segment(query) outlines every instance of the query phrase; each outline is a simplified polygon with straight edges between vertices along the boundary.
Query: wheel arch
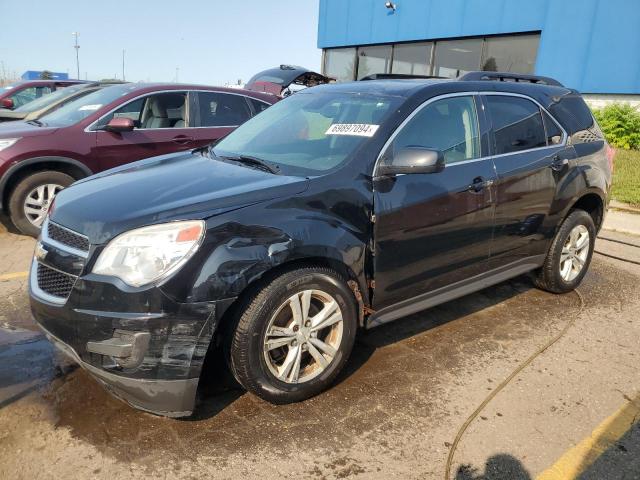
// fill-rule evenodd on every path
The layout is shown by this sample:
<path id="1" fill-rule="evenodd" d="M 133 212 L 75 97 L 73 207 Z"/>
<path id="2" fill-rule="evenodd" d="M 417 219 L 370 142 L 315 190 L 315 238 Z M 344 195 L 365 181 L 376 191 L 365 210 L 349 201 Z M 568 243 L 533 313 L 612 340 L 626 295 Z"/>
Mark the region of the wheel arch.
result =
<path id="1" fill-rule="evenodd" d="M 28 175 L 42 171 L 51 170 L 59 171 L 68 174 L 76 180 L 92 175 L 93 173 L 86 165 L 79 161 L 71 158 L 58 156 L 42 156 L 20 161 L 11 166 L 0 179 L 0 209 L 7 209 L 9 196 L 17 184 Z"/>
<path id="2" fill-rule="evenodd" d="M 573 210 L 579 209 L 587 212 L 593 219 L 597 232 L 601 229 L 605 214 L 607 203 L 607 198 L 599 189 L 593 188 L 581 193 L 581 195 L 575 197 L 568 208 L 565 212 L 563 218 L 564 218 Z"/>

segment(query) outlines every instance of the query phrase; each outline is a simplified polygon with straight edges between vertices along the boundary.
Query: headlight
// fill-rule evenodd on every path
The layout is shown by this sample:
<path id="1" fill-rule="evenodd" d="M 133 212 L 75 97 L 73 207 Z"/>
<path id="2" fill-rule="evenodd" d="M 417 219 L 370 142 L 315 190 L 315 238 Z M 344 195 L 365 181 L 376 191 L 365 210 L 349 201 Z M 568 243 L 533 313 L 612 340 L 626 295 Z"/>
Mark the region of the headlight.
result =
<path id="1" fill-rule="evenodd" d="M 137 287 L 151 283 L 177 270 L 196 252 L 200 245 L 205 231 L 205 225 L 203 221 L 179 221 L 140 228 L 121 234 L 110 242 L 100 255 L 92 271 L 97 274 L 116 276 L 129 285 Z"/>
<path id="2" fill-rule="evenodd" d="M 21 138 L 7 138 L 3 139 L 0 139 L 0 151 L 1 151 L 15 144 Z"/>

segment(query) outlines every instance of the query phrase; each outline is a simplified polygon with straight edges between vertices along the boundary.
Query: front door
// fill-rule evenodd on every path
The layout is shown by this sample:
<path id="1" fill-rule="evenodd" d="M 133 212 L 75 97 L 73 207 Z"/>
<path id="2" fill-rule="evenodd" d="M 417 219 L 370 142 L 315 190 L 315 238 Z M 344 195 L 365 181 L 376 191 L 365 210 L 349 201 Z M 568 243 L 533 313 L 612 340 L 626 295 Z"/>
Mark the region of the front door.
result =
<path id="1" fill-rule="evenodd" d="M 532 261 L 531 257 L 544 254 L 554 230 L 557 219 L 549 219 L 550 210 L 556 194 L 558 183 L 569 170 L 565 164 L 576 155 L 573 148 L 566 146 L 566 135 L 549 115 L 530 99 L 512 95 L 486 94 L 483 98 L 492 128 L 492 149 L 497 173 L 495 226 L 490 263 L 491 268 L 498 268 L 513 264 Z"/>
<path id="2" fill-rule="evenodd" d="M 491 158 L 484 157 L 481 146 L 478 101 L 473 95 L 466 94 L 444 97 L 427 102 L 401 128 L 383 155 L 392 155 L 407 146 L 419 146 L 443 151 L 445 160 L 445 169 L 439 173 L 398 175 L 394 177 L 375 179 L 374 205 L 375 213 L 373 258 L 375 282 L 373 298 L 374 309 L 379 309 L 433 290 L 468 278 L 486 271 L 491 244 L 493 223 L 493 182 L 496 178 Z"/>
<path id="3" fill-rule="evenodd" d="M 187 92 L 177 91 L 153 94 L 131 101 L 100 120 L 97 125 L 96 138 L 96 145 L 92 154 L 97 160 L 101 170 L 112 168 L 141 159 L 195 148 L 195 142 L 188 124 L 187 111 Z M 104 126 L 114 117 L 124 117 L 131 118 L 134 122 L 135 127 L 133 131 L 125 132 L 112 132 L 104 130 Z"/>

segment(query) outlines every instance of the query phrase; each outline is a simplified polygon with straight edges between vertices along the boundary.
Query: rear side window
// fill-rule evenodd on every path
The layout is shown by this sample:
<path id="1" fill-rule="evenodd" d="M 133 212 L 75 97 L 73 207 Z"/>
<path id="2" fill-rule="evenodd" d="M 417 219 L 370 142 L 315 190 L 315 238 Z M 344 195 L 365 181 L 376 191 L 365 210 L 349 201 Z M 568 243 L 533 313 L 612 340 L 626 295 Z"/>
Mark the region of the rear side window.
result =
<path id="1" fill-rule="evenodd" d="M 207 127 L 237 126 L 243 123 L 250 118 L 251 114 L 249 107 L 243 95 L 238 95 L 212 92 L 198 92 L 199 114 L 196 120 L 196 126 Z"/>
<path id="2" fill-rule="evenodd" d="M 495 154 L 505 154 L 547 146 L 546 135 L 540 110 L 536 104 L 529 100 L 519 97 L 487 95 L 486 99 L 493 125 Z"/>
<path id="3" fill-rule="evenodd" d="M 438 150 L 443 152 L 446 163 L 453 163 L 472 159 L 480 157 L 480 149 L 475 101 L 472 96 L 462 96 L 442 99 L 429 104 L 419 111 L 399 133 L 393 143 L 394 154 L 404 147 L 417 146 Z"/>
<path id="4" fill-rule="evenodd" d="M 563 136 L 563 132 L 554 120 L 545 112 L 543 112 L 543 117 L 547 140 L 547 145 L 557 145 L 561 143 Z"/>
<path id="5" fill-rule="evenodd" d="M 594 120 L 589 108 L 581 97 L 575 94 L 571 94 L 562 97 L 548 108 L 550 112 L 563 126 L 571 135 L 577 132 L 594 128 Z"/>

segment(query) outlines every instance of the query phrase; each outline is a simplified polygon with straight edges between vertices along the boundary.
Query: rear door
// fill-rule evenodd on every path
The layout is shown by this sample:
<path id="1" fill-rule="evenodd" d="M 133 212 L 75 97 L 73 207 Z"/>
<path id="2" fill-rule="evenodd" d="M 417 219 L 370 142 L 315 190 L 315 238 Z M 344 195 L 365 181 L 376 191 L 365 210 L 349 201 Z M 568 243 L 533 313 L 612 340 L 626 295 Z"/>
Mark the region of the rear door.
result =
<path id="1" fill-rule="evenodd" d="M 193 139 L 194 147 L 204 146 L 225 136 L 247 120 L 253 115 L 246 96 L 232 93 L 209 91 L 196 91 L 192 93 L 190 106 L 193 128 L 190 135 Z"/>
<path id="2" fill-rule="evenodd" d="M 420 107 L 399 131 L 383 155 L 392 155 L 407 146 L 419 146 L 444 151 L 446 166 L 440 173 L 398 175 L 394 177 L 376 179 L 374 187 L 374 205 L 376 218 L 374 226 L 374 272 L 375 276 L 374 309 L 380 309 L 485 272 L 489 256 L 493 224 L 493 184 L 495 173 L 491 158 L 485 155 L 486 134 L 479 135 L 482 111 L 478 106 L 478 99 L 471 94 L 447 96 L 432 100 Z"/>
<path id="3" fill-rule="evenodd" d="M 532 256 L 544 254 L 554 230 L 555 220 L 550 222 L 549 215 L 559 182 L 568 171 L 566 163 L 575 156 L 574 149 L 566 145 L 566 135 L 557 123 L 532 99 L 520 95 L 499 93 L 482 95 L 492 128 L 491 144 L 497 175 L 495 226 L 490 263 L 492 269 L 515 263 L 530 261 Z"/>
<path id="4" fill-rule="evenodd" d="M 92 154 L 97 159 L 102 170 L 150 157 L 195 148 L 197 144 L 192 133 L 193 129 L 189 128 L 188 109 L 188 92 L 179 90 L 146 95 L 130 101 L 103 117 L 96 123 L 96 146 Z M 135 130 L 127 132 L 110 132 L 103 129 L 108 123 L 114 117 L 126 117 L 134 120 Z"/>

